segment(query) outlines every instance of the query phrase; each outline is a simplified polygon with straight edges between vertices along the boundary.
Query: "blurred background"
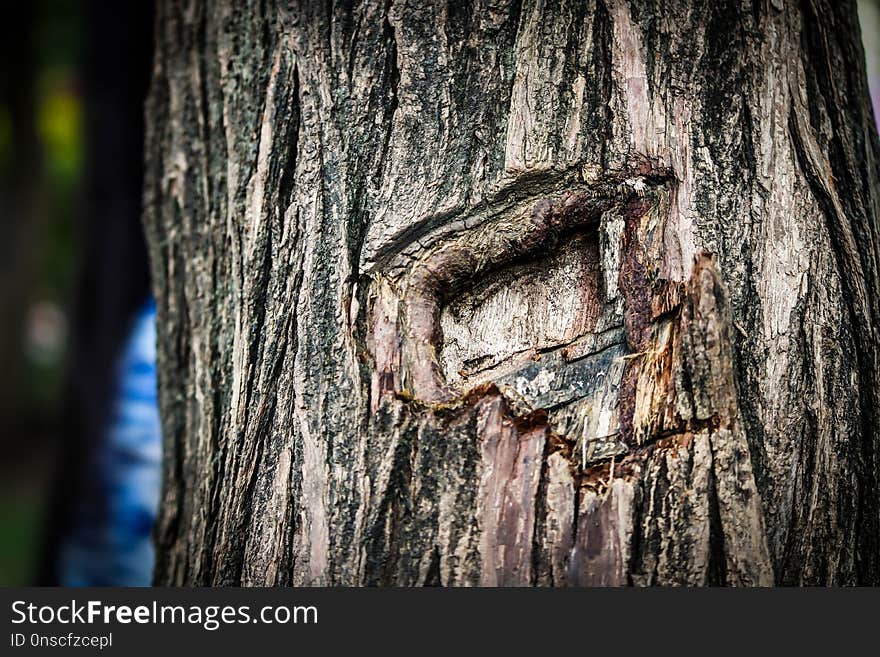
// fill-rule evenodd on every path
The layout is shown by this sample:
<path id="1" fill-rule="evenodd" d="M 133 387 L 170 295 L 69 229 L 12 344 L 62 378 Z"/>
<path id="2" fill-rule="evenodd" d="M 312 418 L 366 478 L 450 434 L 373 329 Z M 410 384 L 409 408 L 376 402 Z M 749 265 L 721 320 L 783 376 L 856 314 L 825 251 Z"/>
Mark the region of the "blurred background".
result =
<path id="1" fill-rule="evenodd" d="M 137 313 L 149 294 L 146 252 L 140 225 L 143 123 L 142 109 L 151 67 L 152 4 L 141 0 L 105 3 L 70 0 L 0 0 L 0 351 L 0 585 L 73 582 L 58 571 L 64 539 L 85 523 L 82 508 L 106 515 L 99 478 L 86 475 L 112 420 L 120 386 L 117 369 Z"/>
<path id="2" fill-rule="evenodd" d="M 142 175 L 143 105 L 151 67 L 152 4 L 141 0 L 102 3 L 71 0 L 0 0 L 0 368 L 0 585 L 49 584 L 148 584 L 152 558 L 145 548 L 154 511 L 158 455 L 158 423 L 151 417 L 150 322 L 148 268 L 140 221 Z M 880 102 L 880 0 L 862 0 L 858 4 L 874 107 Z M 105 443 L 115 443 L 117 451 L 109 453 Z"/>

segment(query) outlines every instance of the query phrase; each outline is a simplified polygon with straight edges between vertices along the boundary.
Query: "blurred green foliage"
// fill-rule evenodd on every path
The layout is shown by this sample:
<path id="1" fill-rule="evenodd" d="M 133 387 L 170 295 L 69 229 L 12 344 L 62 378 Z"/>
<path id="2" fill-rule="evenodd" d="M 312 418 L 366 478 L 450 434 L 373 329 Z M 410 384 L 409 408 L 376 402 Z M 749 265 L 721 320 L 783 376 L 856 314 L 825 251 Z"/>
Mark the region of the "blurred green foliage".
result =
<path id="1" fill-rule="evenodd" d="M 42 504 L 36 500 L 25 501 L 9 499 L 5 496 L 0 499 L 0 527 L 2 527 L 2 540 L 0 540 L 0 586 L 23 586 L 32 583 L 35 558 L 38 550 L 37 539 L 40 533 L 39 523 L 41 519 Z"/>
<path id="2" fill-rule="evenodd" d="M 38 105 L 37 130 L 48 168 L 48 176 L 67 189 L 75 182 L 81 169 L 82 149 L 82 115 L 80 98 L 72 91 L 56 80 L 50 80 L 55 75 L 50 75 L 43 94 Z"/>

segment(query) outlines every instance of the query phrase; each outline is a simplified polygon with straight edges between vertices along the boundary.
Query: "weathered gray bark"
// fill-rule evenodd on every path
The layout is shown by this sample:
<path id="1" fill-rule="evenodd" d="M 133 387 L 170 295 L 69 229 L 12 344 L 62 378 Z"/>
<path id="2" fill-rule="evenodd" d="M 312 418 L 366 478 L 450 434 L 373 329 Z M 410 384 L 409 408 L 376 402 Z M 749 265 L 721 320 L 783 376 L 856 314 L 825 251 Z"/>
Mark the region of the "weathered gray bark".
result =
<path id="1" fill-rule="evenodd" d="M 355 4 L 162 3 L 149 112 L 146 218 L 159 311 L 160 382 L 166 451 L 157 581 L 168 584 L 661 584 L 880 583 L 880 387 L 878 383 L 878 144 L 867 93 L 854 5 L 834 2 L 476 2 L 471 5 L 392 1 Z"/>

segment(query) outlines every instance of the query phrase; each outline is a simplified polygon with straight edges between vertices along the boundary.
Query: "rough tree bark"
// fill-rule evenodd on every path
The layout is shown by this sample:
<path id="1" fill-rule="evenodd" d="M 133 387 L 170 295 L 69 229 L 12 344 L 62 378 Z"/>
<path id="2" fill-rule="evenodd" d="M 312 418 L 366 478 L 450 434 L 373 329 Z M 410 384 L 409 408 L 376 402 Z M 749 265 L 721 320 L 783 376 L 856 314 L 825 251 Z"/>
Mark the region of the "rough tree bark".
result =
<path id="1" fill-rule="evenodd" d="M 848 2 L 537 1 L 301 3 L 203 2 L 161 2 L 154 76 L 148 107 L 146 221 L 159 311 L 160 385 L 166 452 L 156 581 L 166 584 L 584 585 L 589 584 L 880 584 L 880 382 L 878 378 L 878 142 L 868 98 L 855 6 Z"/>

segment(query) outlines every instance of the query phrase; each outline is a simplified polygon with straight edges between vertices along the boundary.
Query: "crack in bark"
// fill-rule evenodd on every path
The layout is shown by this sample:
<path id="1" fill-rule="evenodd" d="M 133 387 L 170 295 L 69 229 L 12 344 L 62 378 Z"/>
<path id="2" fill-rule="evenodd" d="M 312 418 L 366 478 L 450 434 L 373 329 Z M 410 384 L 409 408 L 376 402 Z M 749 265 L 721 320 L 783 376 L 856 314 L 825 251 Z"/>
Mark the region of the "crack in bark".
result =
<path id="1" fill-rule="evenodd" d="M 655 172 L 650 170 L 635 177 L 631 174 L 616 174 L 585 188 L 575 188 L 556 197 L 546 198 L 529 205 L 521 220 L 514 222 L 504 217 L 462 232 L 458 236 L 424 248 L 426 253 L 413 263 L 401 283 L 404 354 L 408 374 L 411 378 L 414 394 L 429 401 L 442 401 L 455 396 L 444 380 L 438 361 L 438 343 L 441 338 L 439 319 L 442 305 L 453 295 L 479 277 L 517 259 L 528 258 L 552 249 L 562 235 L 596 223 L 602 214 L 627 203 L 633 198 L 642 199 L 644 212 L 649 207 L 647 198 L 668 181 L 668 172 Z"/>

